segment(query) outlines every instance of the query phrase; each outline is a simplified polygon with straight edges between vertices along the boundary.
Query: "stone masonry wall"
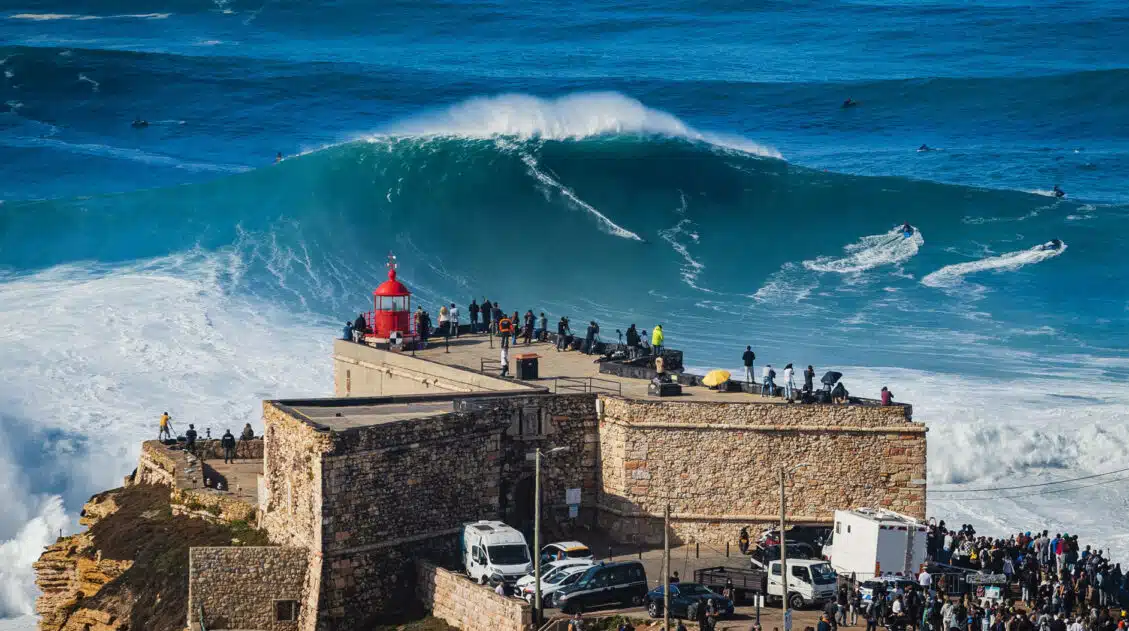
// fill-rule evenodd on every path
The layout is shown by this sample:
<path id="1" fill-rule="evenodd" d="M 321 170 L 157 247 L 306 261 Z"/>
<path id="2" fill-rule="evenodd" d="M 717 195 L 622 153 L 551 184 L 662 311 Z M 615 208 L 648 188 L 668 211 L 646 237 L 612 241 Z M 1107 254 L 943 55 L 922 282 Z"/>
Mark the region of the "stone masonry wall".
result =
<path id="1" fill-rule="evenodd" d="M 490 589 L 476 584 L 466 577 L 420 560 L 417 564 L 417 596 L 427 610 L 431 611 L 434 616 L 464 631 L 526 631 L 532 629 L 532 611 L 530 605 L 521 600 L 499 596 Z"/>
<path id="2" fill-rule="evenodd" d="M 264 445 L 264 481 L 266 489 L 266 505 L 261 507 L 263 511 L 261 525 L 276 544 L 320 550 L 321 507 L 322 503 L 322 455 L 332 447 L 328 433 L 319 431 L 268 402 L 263 402 L 265 430 Z"/>
<path id="3" fill-rule="evenodd" d="M 600 426 L 602 485 L 599 522 L 620 541 L 661 539 L 661 515 L 668 500 L 672 507 L 672 530 L 680 540 L 722 544 L 733 540 L 741 527 L 770 523 L 779 517 L 778 467 L 806 463 L 786 483 L 789 519 L 799 522 L 830 522 L 834 509 L 867 506 L 887 508 L 925 519 L 925 428 L 908 420 L 909 408 L 868 406 L 790 405 L 760 405 L 665 401 L 653 402 L 606 398 Z"/>
<path id="4" fill-rule="evenodd" d="M 276 621 L 275 600 L 291 600 L 301 602 L 308 564 L 306 550 L 295 548 L 265 547 L 193 547 L 189 554 L 188 626 L 199 622 L 200 608 L 204 611 L 205 627 L 209 629 L 253 629 L 261 631 L 298 631 L 298 621 Z"/>
<path id="5" fill-rule="evenodd" d="M 513 502 L 515 482 L 526 478 L 531 498 L 533 462 L 525 457 L 536 449 L 568 448 L 542 461 L 547 516 L 558 505 L 566 522 L 565 488 L 580 488 L 589 508 L 579 521 L 595 522 L 597 435 L 594 394 L 557 396 L 537 395 L 456 400 L 452 413 L 330 433 L 333 448 L 324 455 L 322 530 L 323 565 L 319 628 L 360 628 L 403 606 L 411 592 L 404 593 L 404 577 L 414 572 L 413 559 L 425 556 L 458 564 L 458 534 L 466 521 L 503 518 L 504 503 Z"/>

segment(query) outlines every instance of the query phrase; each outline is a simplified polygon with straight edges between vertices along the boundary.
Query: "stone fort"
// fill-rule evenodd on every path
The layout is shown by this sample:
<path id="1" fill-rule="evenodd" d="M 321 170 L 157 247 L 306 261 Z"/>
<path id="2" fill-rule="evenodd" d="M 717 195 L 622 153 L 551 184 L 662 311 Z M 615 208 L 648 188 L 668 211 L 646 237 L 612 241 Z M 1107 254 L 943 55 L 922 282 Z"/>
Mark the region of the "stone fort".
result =
<path id="1" fill-rule="evenodd" d="M 653 368 L 592 362 L 593 356 L 555 350 L 550 343 L 521 347 L 540 354 L 538 380 L 497 378 L 497 342 L 478 334 L 409 354 L 338 339 L 333 348 L 335 397 L 264 401 L 261 475 L 257 475 L 257 497 L 246 500 L 276 547 L 191 549 L 189 575 L 189 625 L 205 620 L 206 629 L 363 630 L 422 595 L 439 612 L 437 591 L 466 589 L 439 566 L 457 568 L 458 535 L 464 522 L 497 518 L 524 529 L 533 521 L 533 451 L 566 447 L 542 461 L 543 543 L 559 535 L 586 539 L 594 532 L 613 545 L 634 546 L 662 541 L 664 506 L 671 505 L 671 537 L 675 542 L 721 544 L 735 540 L 739 530 L 773 524 L 779 517 L 778 468 L 807 462 L 788 482 L 788 520 L 795 523 L 830 523 L 834 508 L 881 506 L 924 519 L 926 507 L 926 428 L 912 420 L 912 407 L 852 398 L 848 404 L 798 404 L 741 390 L 721 391 L 701 387 L 693 376 L 675 375 L 685 384 L 681 397 L 649 397 L 646 387 Z M 528 612 L 498 599 L 482 623 L 464 619 L 461 628 L 530 628 Z M 157 482 L 174 467 L 147 442 L 136 479 Z M 430 573 L 429 587 L 419 588 L 421 572 Z"/>

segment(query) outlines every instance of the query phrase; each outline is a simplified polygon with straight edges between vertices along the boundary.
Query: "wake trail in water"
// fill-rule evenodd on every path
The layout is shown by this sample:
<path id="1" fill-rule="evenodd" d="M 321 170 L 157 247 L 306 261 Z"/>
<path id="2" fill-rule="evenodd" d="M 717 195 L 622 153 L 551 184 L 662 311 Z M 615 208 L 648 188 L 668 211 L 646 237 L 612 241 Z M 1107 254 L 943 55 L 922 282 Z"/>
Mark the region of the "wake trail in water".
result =
<path id="1" fill-rule="evenodd" d="M 1065 243 L 1056 249 L 1047 248 L 1046 244 L 1033 247 L 1029 249 L 986 258 L 980 260 L 946 266 L 924 277 L 921 282 L 926 286 L 935 287 L 950 287 L 961 283 L 966 275 L 989 270 L 1014 271 L 1024 266 L 1056 257 L 1063 253 L 1067 248 Z"/>
<path id="2" fill-rule="evenodd" d="M 536 160 L 531 155 L 522 155 L 521 159 L 527 165 L 530 174 L 545 186 L 556 190 L 562 195 L 573 203 L 594 216 L 601 227 L 611 235 L 640 242 L 644 241 L 639 235 L 618 225 L 594 207 L 581 199 L 569 188 L 545 173 L 539 168 Z"/>
<path id="3" fill-rule="evenodd" d="M 684 262 L 679 271 L 683 282 L 692 288 L 708 293 L 716 293 L 711 290 L 698 285 L 697 280 L 705 265 L 693 258 L 688 249 L 687 245 L 678 238 L 684 235 L 695 244 L 699 242 L 699 235 L 692 230 L 693 222 L 687 218 L 683 218 L 673 227 L 659 231 L 660 237 L 671 245 L 672 249 L 681 256 Z M 680 193 L 680 205 L 675 212 L 680 216 L 684 216 L 687 209 L 687 199 L 684 193 Z"/>
<path id="4" fill-rule="evenodd" d="M 914 232 L 910 237 L 906 238 L 899 226 L 887 233 L 862 237 L 859 241 L 844 247 L 847 256 L 837 258 L 827 256 L 802 262 L 804 267 L 813 271 L 846 274 L 863 272 L 880 266 L 900 263 L 913 257 L 924 243 L 922 233 L 914 227 Z"/>

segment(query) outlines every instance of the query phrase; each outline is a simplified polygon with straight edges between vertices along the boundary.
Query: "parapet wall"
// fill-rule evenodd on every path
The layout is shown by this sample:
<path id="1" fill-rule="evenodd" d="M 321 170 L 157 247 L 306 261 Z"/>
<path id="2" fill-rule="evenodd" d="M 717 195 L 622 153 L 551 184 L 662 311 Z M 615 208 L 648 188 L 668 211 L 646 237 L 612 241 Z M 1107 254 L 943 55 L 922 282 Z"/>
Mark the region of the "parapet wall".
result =
<path id="1" fill-rule="evenodd" d="M 278 620 L 277 601 L 302 602 L 307 569 L 307 551 L 302 549 L 275 547 L 194 547 L 189 550 L 188 626 L 196 629 L 202 612 L 206 629 L 254 629 L 262 631 L 296 631 L 300 628 L 298 620 Z M 284 603 L 283 610 L 290 606 Z"/>
<path id="2" fill-rule="evenodd" d="M 256 517 L 256 507 L 229 492 L 219 491 L 204 484 L 206 474 L 200 460 L 181 449 L 172 449 L 159 441 L 151 440 L 143 443 L 137 469 L 132 479 L 127 478 L 127 484 L 153 484 L 170 487 L 170 502 L 174 514 L 204 519 L 213 522 L 230 523 L 236 521 L 254 522 Z M 263 440 L 241 441 L 245 453 L 258 453 L 261 457 Z M 210 453 L 208 447 L 204 447 L 205 454 Z"/>
<path id="3" fill-rule="evenodd" d="M 490 589 L 476 584 L 467 577 L 442 568 L 426 561 L 416 561 L 417 585 L 416 596 L 434 616 L 464 631 L 530 631 L 533 627 L 531 606 L 521 600 L 499 596 Z"/>
<path id="4" fill-rule="evenodd" d="M 334 392 L 336 397 L 361 396 L 386 396 L 486 392 L 517 392 L 532 390 L 532 386 L 511 380 L 507 380 L 405 354 L 386 351 L 343 340 L 336 340 L 334 344 Z"/>
<path id="5" fill-rule="evenodd" d="M 666 502 L 672 505 L 672 530 L 680 540 L 719 543 L 732 540 L 741 527 L 771 523 L 779 518 L 778 469 L 806 463 L 786 481 L 789 520 L 797 522 L 830 522 L 835 508 L 854 506 L 880 506 L 925 519 L 925 428 L 908 420 L 909 408 L 851 405 L 738 404 L 670 401 L 654 402 L 605 397 L 600 425 L 601 474 L 600 523 L 621 541 L 661 539 L 661 518 Z"/>

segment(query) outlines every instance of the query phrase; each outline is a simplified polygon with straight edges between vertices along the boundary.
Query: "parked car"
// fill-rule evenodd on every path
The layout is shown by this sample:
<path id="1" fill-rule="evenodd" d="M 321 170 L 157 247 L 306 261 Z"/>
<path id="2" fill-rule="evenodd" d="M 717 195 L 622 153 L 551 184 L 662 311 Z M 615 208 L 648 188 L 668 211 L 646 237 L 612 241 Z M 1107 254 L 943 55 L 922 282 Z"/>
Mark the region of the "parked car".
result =
<path id="1" fill-rule="evenodd" d="M 592 564 L 590 563 L 561 566 L 543 577 L 541 588 L 542 606 L 546 608 L 554 607 L 555 595 L 559 590 L 576 582 Z M 519 587 L 519 596 L 532 604 L 535 594 L 533 581 Z"/>
<path id="2" fill-rule="evenodd" d="M 711 601 L 719 615 L 723 617 L 733 615 L 734 606 L 732 601 L 712 591 L 705 586 L 697 583 L 679 583 L 670 585 L 670 616 L 677 618 L 692 618 L 690 610 L 692 606 L 700 607 Z M 648 613 L 653 619 L 663 615 L 664 599 L 663 586 L 660 585 L 646 594 L 646 605 Z"/>
<path id="3" fill-rule="evenodd" d="M 637 606 L 642 604 L 647 592 L 647 583 L 645 569 L 639 561 L 616 562 L 591 566 L 571 585 L 563 587 L 556 592 L 554 603 L 565 613 L 570 614 L 612 604 L 627 606 Z"/>
<path id="4" fill-rule="evenodd" d="M 574 567 L 578 566 L 587 567 L 594 563 L 589 559 L 566 559 L 558 561 L 543 562 L 541 566 L 541 576 L 543 582 L 554 572 L 567 567 Z M 517 580 L 515 586 L 518 590 L 527 585 L 532 587 L 535 575 L 531 572 Z"/>
<path id="5" fill-rule="evenodd" d="M 578 541 L 553 542 L 543 547 L 540 552 L 542 563 L 567 559 L 586 559 L 591 560 L 593 557 L 591 550 L 584 544 Z"/>

